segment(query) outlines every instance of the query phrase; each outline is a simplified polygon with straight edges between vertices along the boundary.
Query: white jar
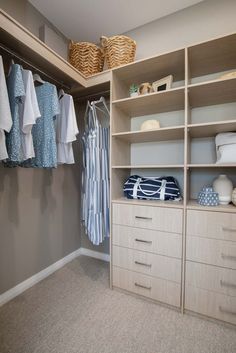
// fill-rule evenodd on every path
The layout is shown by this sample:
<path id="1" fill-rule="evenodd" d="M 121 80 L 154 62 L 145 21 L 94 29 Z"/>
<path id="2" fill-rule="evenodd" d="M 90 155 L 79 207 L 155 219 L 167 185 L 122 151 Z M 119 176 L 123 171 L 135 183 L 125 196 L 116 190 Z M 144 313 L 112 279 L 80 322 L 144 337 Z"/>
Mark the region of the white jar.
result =
<path id="1" fill-rule="evenodd" d="M 226 205 L 230 203 L 232 199 L 233 184 L 231 180 L 225 175 L 219 175 L 219 177 L 214 180 L 213 185 L 214 191 L 218 193 L 219 195 L 219 204 L 224 205 Z"/>

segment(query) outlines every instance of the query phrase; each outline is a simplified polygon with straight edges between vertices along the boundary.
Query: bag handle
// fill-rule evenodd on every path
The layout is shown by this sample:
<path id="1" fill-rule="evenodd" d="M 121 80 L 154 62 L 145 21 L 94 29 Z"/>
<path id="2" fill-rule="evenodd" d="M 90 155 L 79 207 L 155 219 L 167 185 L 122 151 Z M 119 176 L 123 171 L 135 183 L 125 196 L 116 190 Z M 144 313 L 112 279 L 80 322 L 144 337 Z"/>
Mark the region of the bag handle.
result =
<path id="1" fill-rule="evenodd" d="M 157 194 L 158 193 L 160 193 L 160 200 L 163 200 L 164 202 L 165 196 L 165 192 L 167 181 L 164 179 L 162 179 L 161 185 L 159 189 L 153 192 L 152 191 L 148 192 L 143 190 L 140 184 L 142 179 L 143 178 L 138 178 L 135 184 L 134 183 L 133 194 L 132 196 L 135 198 L 137 198 L 137 196 L 138 190 L 142 192 L 145 196 L 153 196 Z"/>

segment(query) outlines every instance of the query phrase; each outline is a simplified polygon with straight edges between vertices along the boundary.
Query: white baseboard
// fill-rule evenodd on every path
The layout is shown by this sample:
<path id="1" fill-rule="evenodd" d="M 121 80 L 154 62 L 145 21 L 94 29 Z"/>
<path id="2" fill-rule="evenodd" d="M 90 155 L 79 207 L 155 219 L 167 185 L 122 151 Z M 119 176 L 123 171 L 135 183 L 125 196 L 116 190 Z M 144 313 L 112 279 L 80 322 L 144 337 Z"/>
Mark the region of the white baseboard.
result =
<path id="1" fill-rule="evenodd" d="M 98 252 L 84 248 L 80 248 L 73 252 L 41 271 L 24 281 L 20 283 L 14 287 L 0 295 L 0 306 L 1 306 L 11 300 L 31 287 L 47 277 L 59 269 L 79 256 L 83 255 L 91 257 L 109 262 L 110 260 L 110 255 L 103 253 Z"/>
<path id="2" fill-rule="evenodd" d="M 102 260 L 108 262 L 110 261 L 110 255 L 108 254 L 99 252 L 85 248 L 80 248 L 80 255 L 83 255 L 91 257 Z"/>
<path id="3" fill-rule="evenodd" d="M 78 249 L 70 254 L 54 263 L 48 267 L 41 271 L 24 281 L 20 283 L 14 287 L 0 295 L 0 306 L 1 306 L 17 296 L 23 292 L 39 282 L 53 273 L 80 255 L 80 250 L 82 249 Z"/>

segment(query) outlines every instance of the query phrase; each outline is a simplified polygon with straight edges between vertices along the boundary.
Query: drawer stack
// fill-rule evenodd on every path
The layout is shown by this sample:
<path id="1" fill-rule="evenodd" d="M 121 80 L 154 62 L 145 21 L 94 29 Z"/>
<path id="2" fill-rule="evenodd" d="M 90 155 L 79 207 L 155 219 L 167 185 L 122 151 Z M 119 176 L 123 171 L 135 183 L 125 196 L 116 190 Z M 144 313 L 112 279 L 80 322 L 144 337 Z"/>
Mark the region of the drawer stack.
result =
<path id="1" fill-rule="evenodd" d="M 181 279 L 182 234 L 183 213 L 182 209 L 167 208 L 133 205 L 114 203 L 113 209 L 112 258 L 113 282 L 114 286 L 178 307 L 180 307 Z"/>
<path id="2" fill-rule="evenodd" d="M 236 324 L 236 215 L 232 213 L 206 212 L 207 211 L 187 210 L 186 264 L 185 308 L 192 311 L 235 324 Z"/>

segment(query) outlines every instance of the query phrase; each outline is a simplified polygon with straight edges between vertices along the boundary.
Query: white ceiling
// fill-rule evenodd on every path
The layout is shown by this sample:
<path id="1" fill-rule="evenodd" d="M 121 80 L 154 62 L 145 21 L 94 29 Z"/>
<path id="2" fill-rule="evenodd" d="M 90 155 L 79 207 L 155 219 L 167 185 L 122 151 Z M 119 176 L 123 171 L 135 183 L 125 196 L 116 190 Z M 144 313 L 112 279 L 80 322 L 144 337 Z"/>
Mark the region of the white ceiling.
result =
<path id="1" fill-rule="evenodd" d="M 175 12 L 200 2 L 202 2 L 198 0 L 113 0 L 28 0 L 66 36 L 71 39 L 80 41 L 81 40 L 85 41 L 98 42 L 101 35 L 111 36 L 112 35 L 124 33 L 130 30 Z"/>

